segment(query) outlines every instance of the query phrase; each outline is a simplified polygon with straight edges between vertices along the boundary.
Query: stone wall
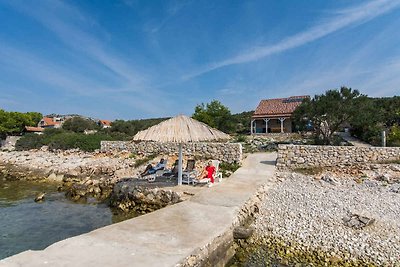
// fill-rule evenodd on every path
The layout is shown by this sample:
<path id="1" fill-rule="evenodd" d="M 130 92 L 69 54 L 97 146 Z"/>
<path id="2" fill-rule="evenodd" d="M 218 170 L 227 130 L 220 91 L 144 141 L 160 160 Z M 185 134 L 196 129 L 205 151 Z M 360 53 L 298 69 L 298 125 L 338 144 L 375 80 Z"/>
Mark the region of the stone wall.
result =
<path id="1" fill-rule="evenodd" d="M 223 143 L 200 142 L 196 143 L 189 143 L 183 144 L 183 154 L 189 156 L 197 156 L 207 158 L 217 159 L 221 161 L 230 163 L 235 162 L 240 162 L 242 158 L 242 145 L 239 143 Z M 142 155 L 161 154 L 165 154 L 169 155 L 178 153 L 178 144 L 172 143 L 164 143 L 164 144 L 156 142 L 141 142 L 137 143 L 126 141 L 101 141 L 101 152 L 122 151 L 128 151 L 133 153 Z"/>
<path id="2" fill-rule="evenodd" d="M 289 169 L 314 167 L 341 166 L 345 166 L 383 161 L 396 160 L 400 159 L 400 147 L 366 147 L 344 146 L 322 146 L 300 145 L 279 145 L 278 152 L 277 165 L 278 169 Z"/>
<path id="3" fill-rule="evenodd" d="M 10 151 L 15 150 L 15 145 L 17 141 L 22 137 L 19 136 L 7 136 L 5 140 L 0 140 L 0 150 L 6 151 Z"/>

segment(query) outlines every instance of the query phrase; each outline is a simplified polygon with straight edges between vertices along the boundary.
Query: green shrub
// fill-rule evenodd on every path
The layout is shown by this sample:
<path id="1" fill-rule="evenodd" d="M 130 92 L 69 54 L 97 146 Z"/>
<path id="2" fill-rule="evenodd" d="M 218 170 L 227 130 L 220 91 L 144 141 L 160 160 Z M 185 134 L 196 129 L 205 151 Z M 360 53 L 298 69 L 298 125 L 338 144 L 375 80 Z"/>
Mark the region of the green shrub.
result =
<path id="1" fill-rule="evenodd" d="M 238 135 L 236 139 L 236 142 L 246 142 L 247 139 L 246 136 L 242 135 Z"/>
<path id="2" fill-rule="evenodd" d="M 39 135 L 32 133 L 28 134 L 27 134 L 19 139 L 16 143 L 16 150 L 23 150 L 36 149 L 41 147 L 46 144 L 45 143 L 44 137 L 43 135 Z"/>
<path id="3" fill-rule="evenodd" d="M 400 146 L 400 126 L 397 124 L 396 124 L 392 126 L 388 135 L 388 144 L 391 146 Z"/>
<path id="4" fill-rule="evenodd" d="M 27 134 L 17 141 L 16 146 L 16 150 L 21 150 L 38 149 L 46 144 L 51 150 L 60 149 L 65 150 L 78 148 L 84 151 L 93 151 L 100 148 L 100 142 L 104 140 L 115 140 L 112 136 L 102 133 L 98 133 L 87 135 L 80 133 L 76 133 L 59 129 L 46 129 L 43 135 L 31 134 Z"/>
<path id="5" fill-rule="evenodd" d="M 136 160 L 134 164 L 135 169 L 136 168 L 144 164 L 153 159 L 158 155 L 156 154 L 152 154 L 150 155 L 145 157 L 141 159 Z"/>
<path id="6" fill-rule="evenodd" d="M 235 162 L 233 163 L 231 163 L 221 162 L 219 166 L 219 170 L 221 171 L 223 177 L 229 177 L 231 173 L 234 173 L 237 169 L 241 167 L 241 165 L 240 164 Z"/>

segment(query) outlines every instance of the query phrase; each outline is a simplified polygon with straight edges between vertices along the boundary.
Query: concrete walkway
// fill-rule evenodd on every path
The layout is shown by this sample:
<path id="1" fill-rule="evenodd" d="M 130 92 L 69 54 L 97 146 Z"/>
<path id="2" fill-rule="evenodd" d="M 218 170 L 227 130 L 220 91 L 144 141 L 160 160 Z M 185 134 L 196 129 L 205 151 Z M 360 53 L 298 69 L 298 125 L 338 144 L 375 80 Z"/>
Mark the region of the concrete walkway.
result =
<path id="1" fill-rule="evenodd" d="M 211 188 L 206 188 L 189 200 L 167 207 L 146 215 L 141 216 L 119 223 L 107 226 L 82 235 L 70 238 L 56 243 L 41 251 L 27 251 L 0 261 L 0 266 L 83 266 L 87 267 L 110 266 L 177 266 L 186 260 L 189 256 L 207 252 L 207 246 L 220 236 L 231 230 L 232 226 L 237 220 L 239 211 L 243 206 L 254 194 L 261 185 L 271 183 L 275 180 L 274 176 L 276 153 L 257 153 L 249 155 L 244 161 L 243 167 L 239 169 L 229 178 Z"/>
<path id="2" fill-rule="evenodd" d="M 356 138 L 350 135 L 351 134 L 347 132 L 340 132 L 339 135 L 345 140 L 350 143 L 354 146 L 359 147 L 371 147 L 371 145 Z"/>

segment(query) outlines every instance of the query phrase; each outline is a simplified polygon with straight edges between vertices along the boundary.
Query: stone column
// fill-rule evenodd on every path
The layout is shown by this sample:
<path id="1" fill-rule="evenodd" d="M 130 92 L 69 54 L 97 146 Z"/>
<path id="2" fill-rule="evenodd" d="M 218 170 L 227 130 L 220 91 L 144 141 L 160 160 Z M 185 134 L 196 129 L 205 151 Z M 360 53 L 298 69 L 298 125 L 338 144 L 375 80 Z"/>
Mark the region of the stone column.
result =
<path id="1" fill-rule="evenodd" d="M 255 133 L 254 132 L 253 127 L 253 125 L 255 121 L 253 118 L 251 121 L 251 134 Z"/>
<path id="2" fill-rule="evenodd" d="M 279 118 L 279 119 L 281 123 L 281 133 L 284 133 L 284 124 L 285 118 Z"/>

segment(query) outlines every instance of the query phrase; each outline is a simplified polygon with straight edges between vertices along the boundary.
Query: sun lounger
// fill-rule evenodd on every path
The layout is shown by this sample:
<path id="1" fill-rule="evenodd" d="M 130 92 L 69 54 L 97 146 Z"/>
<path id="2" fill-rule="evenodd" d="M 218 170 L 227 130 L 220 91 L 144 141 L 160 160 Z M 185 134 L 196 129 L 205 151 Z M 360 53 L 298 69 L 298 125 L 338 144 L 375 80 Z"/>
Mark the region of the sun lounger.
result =
<path id="1" fill-rule="evenodd" d="M 214 179 L 214 181 L 215 183 L 218 179 L 218 182 L 222 182 L 222 174 L 219 170 L 219 166 L 220 162 L 219 160 L 212 160 L 212 163 L 215 168 Z"/>
<path id="2" fill-rule="evenodd" d="M 217 183 L 222 182 L 222 174 L 219 170 L 219 166 L 220 162 L 219 160 L 212 160 L 212 164 L 215 168 L 215 171 L 213 175 L 214 181 L 214 183 L 219 182 Z M 197 177 L 191 181 L 193 185 L 200 184 L 206 184 L 211 185 L 211 179 L 207 178 L 203 178 L 201 179 Z"/>

